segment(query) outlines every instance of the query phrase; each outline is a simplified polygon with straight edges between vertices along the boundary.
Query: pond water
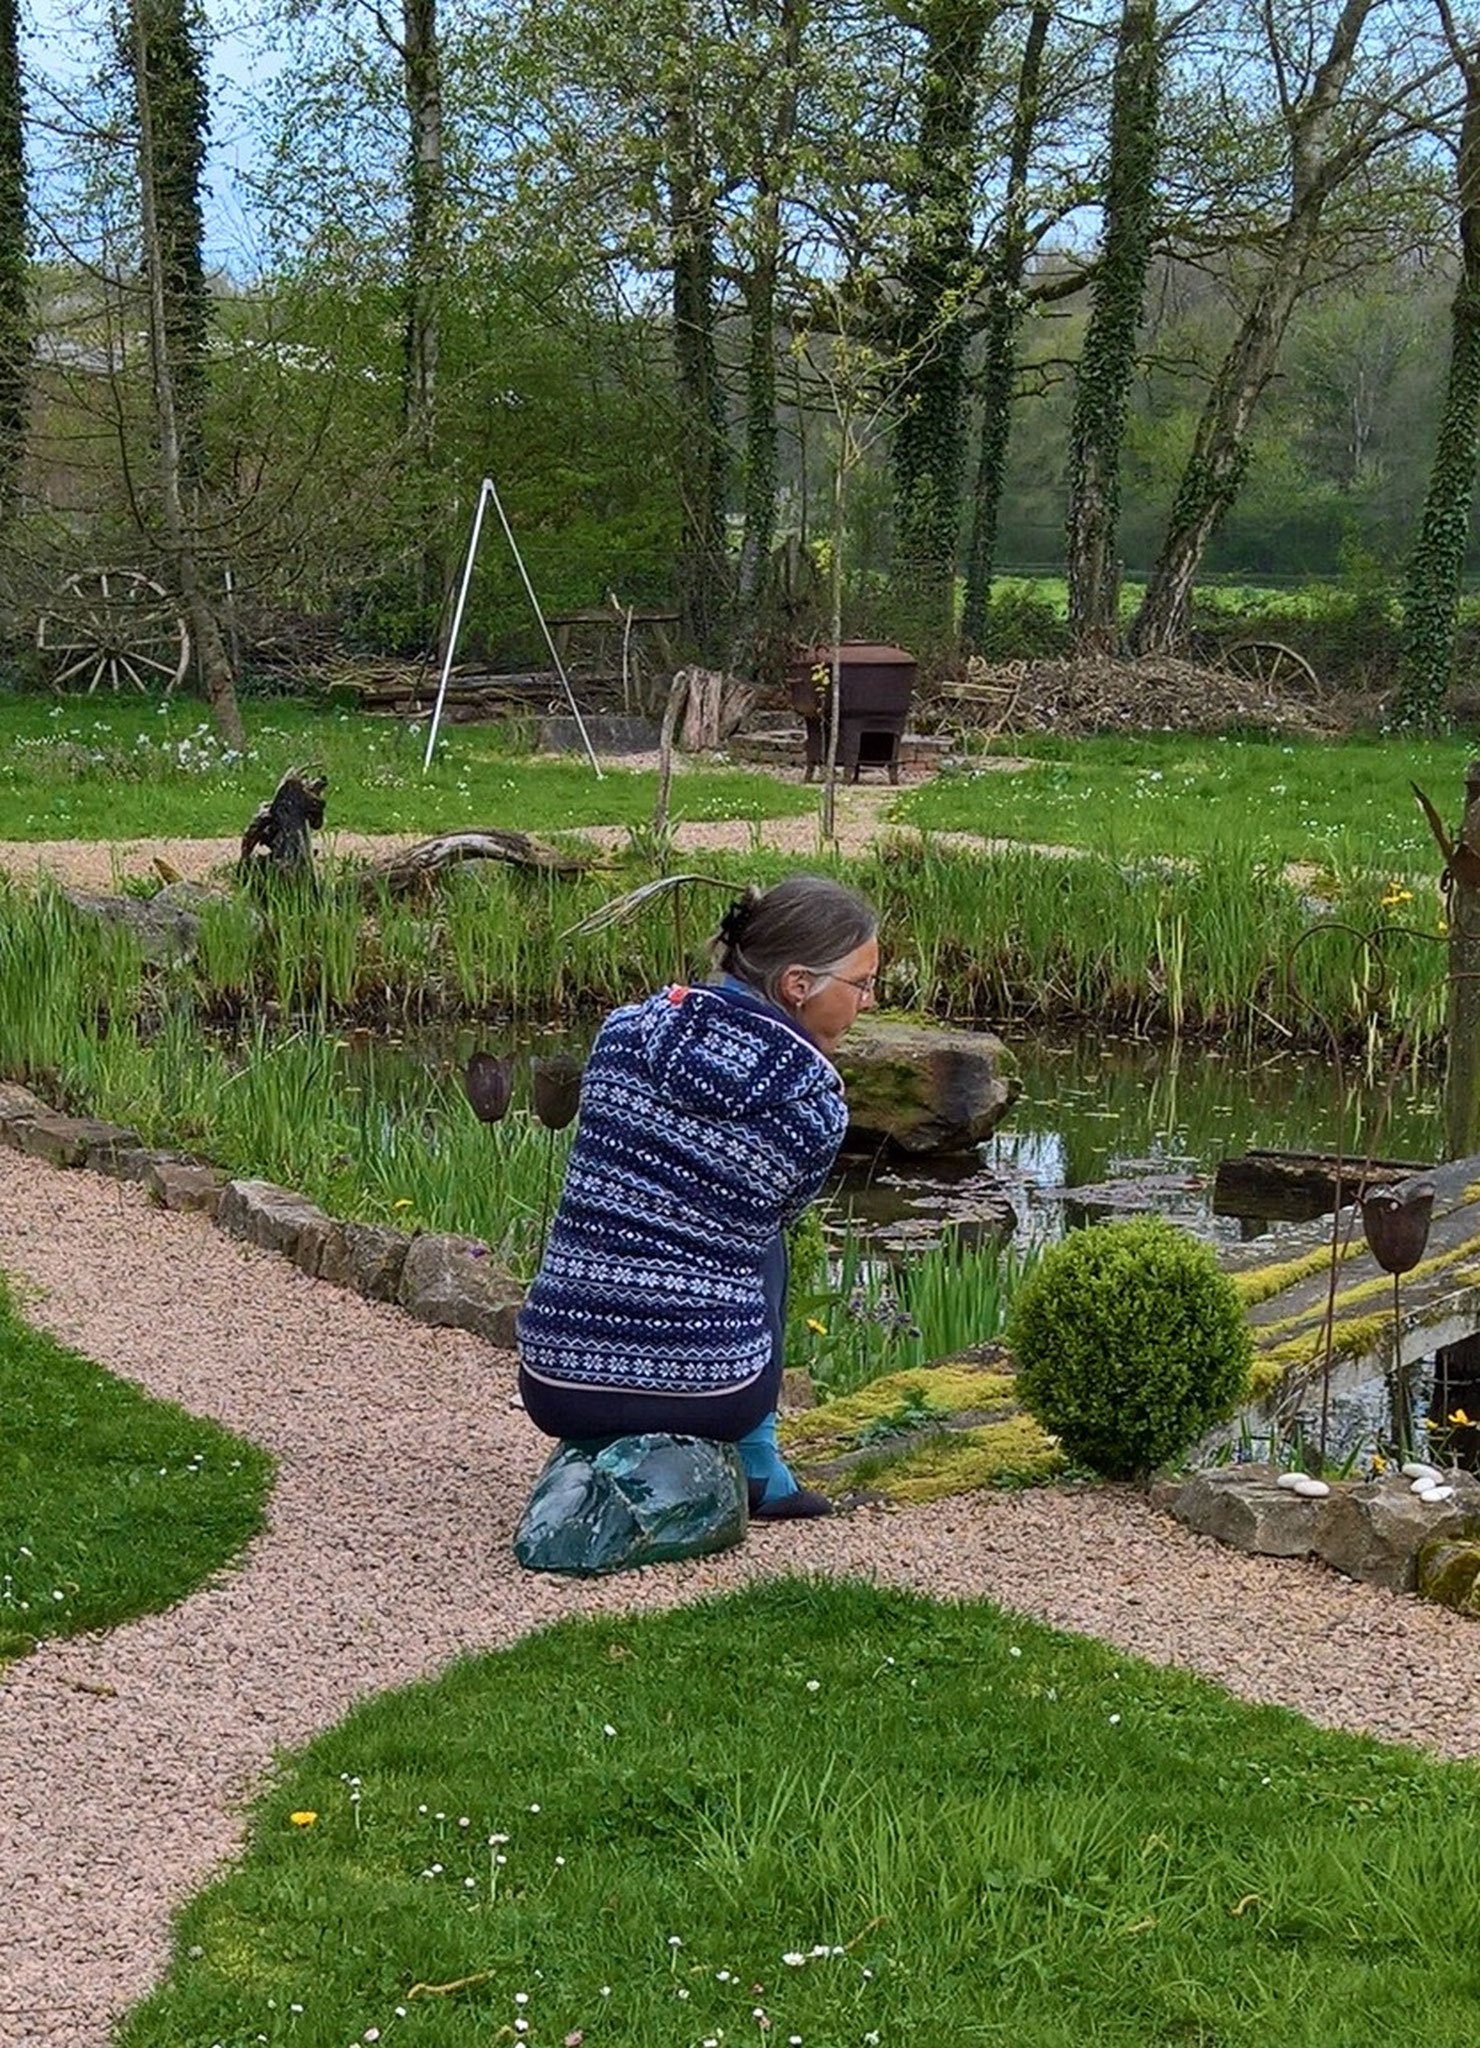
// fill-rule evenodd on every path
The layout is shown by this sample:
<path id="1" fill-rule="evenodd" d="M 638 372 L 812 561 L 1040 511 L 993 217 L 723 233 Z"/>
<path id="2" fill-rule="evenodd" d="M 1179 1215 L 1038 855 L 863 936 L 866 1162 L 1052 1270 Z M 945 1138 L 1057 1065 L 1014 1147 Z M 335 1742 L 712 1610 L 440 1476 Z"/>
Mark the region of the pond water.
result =
<path id="1" fill-rule="evenodd" d="M 1118 1214 L 1161 1213 L 1215 1242 L 1235 1242 L 1271 1228 L 1270 1212 L 1223 1213 L 1213 1183 L 1219 1162 L 1259 1149 L 1432 1164 L 1441 1145 L 1440 1079 L 1432 1073 L 1343 1077 L 1343 1090 L 1332 1062 L 1310 1057 L 1253 1058 L 1215 1046 L 1085 1038 L 1069 1042 L 1008 1041 L 1022 1075 L 1022 1092 L 993 1137 L 976 1153 L 956 1161 L 849 1160 L 839 1190 L 858 1222 L 902 1241 L 936 1233 L 945 1221 L 1024 1244 L 1050 1242 L 1078 1223 Z M 1312 1214 L 1312 1207 L 1289 1206 L 1284 1215 Z"/>

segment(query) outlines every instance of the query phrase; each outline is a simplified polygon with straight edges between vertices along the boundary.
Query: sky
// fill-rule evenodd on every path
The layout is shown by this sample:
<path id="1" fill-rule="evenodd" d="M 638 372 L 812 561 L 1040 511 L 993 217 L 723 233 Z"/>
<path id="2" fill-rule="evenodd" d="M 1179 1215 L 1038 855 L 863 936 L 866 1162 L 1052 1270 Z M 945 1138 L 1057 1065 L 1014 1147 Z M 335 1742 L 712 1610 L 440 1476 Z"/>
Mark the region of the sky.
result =
<path id="1" fill-rule="evenodd" d="M 34 207 L 42 224 L 42 254 L 55 254 L 45 226 L 58 215 L 75 149 L 68 139 L 80 120 L 98 112 L 98 95 L 88 87 L 106 61 L 109 44 L 106 7 L 95 0 L 31 0 L 24 21 L 22 56 L 27 76 L 28 147 Z M 256 145 L 250 118 L 252 98 L 278 74 L 282 58 L 249 22 L 212 22 L 210 61 L 211 132 L 204 203 L 207 263 L 241 274 L 255 269 L 253 232 L 241 173 L 251 171 Z"/>

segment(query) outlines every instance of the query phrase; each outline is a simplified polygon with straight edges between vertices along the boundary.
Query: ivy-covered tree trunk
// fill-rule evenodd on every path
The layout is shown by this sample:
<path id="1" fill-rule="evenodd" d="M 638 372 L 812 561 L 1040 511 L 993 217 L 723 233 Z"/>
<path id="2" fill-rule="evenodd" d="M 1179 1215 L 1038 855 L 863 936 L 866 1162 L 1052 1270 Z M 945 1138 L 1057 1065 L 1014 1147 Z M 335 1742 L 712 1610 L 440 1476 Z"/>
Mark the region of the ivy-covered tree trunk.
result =
<path id="1" fill-rule="evenodd" d="M 155 409 L 161 519 L 175 587 L 186 611 L 206 696 L 221 736 L 233 747 L 245 745 L 233 671 L 216 611 L 203 583 L 199 558 L 198 497 L 204 462 L 207 303 L 204 290 L 199 184 L 206 139 L 206 94 L 190 17 L 170 0 L 134 0 L 129 49 L 137 115 L 141 231 Z"/>
<path id="2" fill-rule="evenodd" d="M 1458 161 L 1460 273 L 1451 308 L 1450 358 L 1437 444 L 1418 536 L 1410 562 L 1405 593 L 1403 653 L 1393 721 L 1414 730 L 1440 727 L 1453 668 L 1458 611 L 1480 440 L 1480 60 L 1463 57 L 1465 104 Z"/>
<path id="3" fill-rule="evenodd" d="M 1209 392 L 1179 484 L 1164 540 L 1130 637 L 1137 653 L 1173 653 L 1185 638 L 1191 591 L 1207 545 L 1238 494 L 1248 466 L 1250 422 L 1276 365 L 1289 318 L 1305 286 L 1308 268 L 1319 244 L 1322 213 L 1331 194 L 1367 152 L 1338 122 L 1357 44 L 1375 0 L 1347 0 L 1306 101 L 1287 109 L 1291 158 L 1290 205 L 1271 247 L 1263 277 Z"/>
<path id="4" fill-rule="evenodd" d="M 24 108 L 19 56 L 17 0 L 0 0 L 0 525 L 4 522 L 14 502 L 27 441 L 30 349 L 31 338 L 27 264 L 26 172 L 24 142 Z"/>
<path id="5" fill-rule="evenodd" d="M 1035 0 L 1021 62 L 1015 99 L 1002 227 L 984 279 L 989 308 L 984 327 L 980 386 L 982 413 L 966 566 L 963 635 L 968 645 L 979 647 L 984 639 L 994 571 L 998 517 L 1005 478 L 1016 367 L 1016 339 L 1023 312 L 1022 290 L 1028 250 L 1027 215 L 1029 164 L 1038 113 L 1044 53 L 1055 0 Z"/>
<path id="6" fill-rule="evenodd" d="M 673 342 L 677 400 L 678 470 L 684 517 L 680 567 L 680 598 L 685 630 L 703 658 L 716 660 L 723 649 L 730 609 L 730 583 L 726 546 L 726 512 L 730 463 L 726 416 L 718 362 L 715 233 L 710 181 L 703 167 L 694 105 L 681 80 L 675 87 L 667 112 L 669 224 L 672 274 Z"/>
<path id="7" fill-rule="evenodd" d="M 947 645 L 955 638 L 955 586 L 966 448 L 966 361 L 969 299 L 973 281 L 976 127 L 985 34 L 996 12 L 996 0 L 926 0 L 918 18 L 925 37 L 915 175 L 906 188 L 909 222 L 897 331 L 905 371 L 892 451 L 895 519 L 895 611 L 903 633 L 925 648 Z"/>
<path id="8" fill-rule="evenodd" d="M 420 584 L 417 607 L 428 630 L 433 626 L 442 602 L 445 561 L 436 473 L 437 412 L 441 306 L 445 275 L 444 227 L 445 193 L 441 67 L 436 0 L 403 0 L 403 39 L 400 48 L 409 134 L 405 276 L 405 355 L 403 418 L 413 483 L 411 511 L 420 540 Z"/>
<path id="9" fill-rule="evenodd" d="M 133 74 L 141 128 L 140 188 L 152 210 L 154 246 L 162 297 L 162 351 L 155 351 L 154 369 L 157 384 L 162 353 L 171 385 L 182 486 L 193 491 L 205 481 L 205 421 L 211 304 L 204 271 L 201 189 L 209 128 L 208 95 L 200 41 L 204 23 L 193 0 L 134 0 Z M 147 118 L 148 144 L 141 133 Z"/>
<path id="10" fill-rule="evenodd" d="M 1155 0 L 1124 0 L 1114 68 L 1102 250 L 1092 297 L 1092 308 L 1077 373 L 1070 446 L 1071 484 L 1067 553 L 1070 628 L 1076 650 L 1085 655 L 1112 652 L 1117 642 L 1118 569 L 1117 546 L 1121 454 L 1152 240 L 1159 140 L 1160 60 Z"/>
<path id="11" fill-rule="evenodd" d="M 776 314 L 782 239 L 782 213 L 798 106 L 803 14 L 801 0 L 781 0 L 771 88 L 775 95 L 766 135 L 757 145 L 754 179 L 756 190 L 748 227 L 749 265 L 740 282 L 746 311 L 746 405 L 743 465 L 743 527 L 736 580 L 734 664 L 749 668 L 764 666 L 770 623 L 767 619 L 768 572 L 776 525 L 778 493 L 777 356 Z"/>

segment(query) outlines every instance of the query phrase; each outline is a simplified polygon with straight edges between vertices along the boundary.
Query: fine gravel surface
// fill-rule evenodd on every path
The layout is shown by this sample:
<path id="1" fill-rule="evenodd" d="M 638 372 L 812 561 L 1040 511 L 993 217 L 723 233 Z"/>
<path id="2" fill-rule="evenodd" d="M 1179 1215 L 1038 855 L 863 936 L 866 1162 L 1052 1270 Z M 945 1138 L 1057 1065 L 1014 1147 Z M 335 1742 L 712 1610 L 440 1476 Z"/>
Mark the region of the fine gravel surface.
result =
<path id="1" fill-rule="evenodd" d="M 101 1363 L 268 1446 L 281 1463 L 268 1528 L 239 1566 L 171 1611 L 101 1635 L 48 1642 L 0 1679 L 0 2043 L 102 2048 L 114 2017 L 166 1969 L 171 1911 L 238 1846 L 242 1802 L 281 1748 L 299 1745 L 361 1698 L 570 1614 L 660 1607 L 785 1571 L 861 1574 L 947 1596 L 982 1596 L 1159 1662 L 1190 1667 L 1248 1699 L 1279 1703 L 1323 1723 L 1461 1756 L 1480 1755 L 1480 1626 L 1303 1564 L 1249 1558 L 1188 1534 L 1127 1488 L 1051 1489 L 755 1529 L 743 1548 L 709 1560 L 591 1582 L 523 1574 L 512 1561 L 511 1533 L 546 1446 L 512 1402 L 513 1361 L 466 1334 L 421 1327 L 398 1311 L 309 1280 L 283 1259 L 225 1238 L 204 1218 L 155 1211 L 136 1188 L 0 1152 L 0 1258 L 32 1320 Z"/>

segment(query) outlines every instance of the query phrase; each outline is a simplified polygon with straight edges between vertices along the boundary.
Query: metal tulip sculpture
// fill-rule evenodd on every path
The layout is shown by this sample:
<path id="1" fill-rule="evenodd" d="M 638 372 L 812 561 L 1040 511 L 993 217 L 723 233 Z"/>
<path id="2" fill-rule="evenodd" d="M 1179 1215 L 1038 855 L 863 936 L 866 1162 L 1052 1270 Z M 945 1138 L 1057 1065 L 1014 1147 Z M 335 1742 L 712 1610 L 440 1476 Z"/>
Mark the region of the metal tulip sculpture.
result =
<path id="1" fill-rule="evenodd" d="M 478 1119 L 486 1124 L 496 1124 L 504 1119 L 510 1106 L 513 1082 L 513 1062 L 483 1051 L 475 1051 L 468 1059 L 464 1073 L 464 1086 L 467 1097 Z"/>
<path id="2" fill-rule="evenodd" d="M 1426 1247 L 1435 1193 L 1432 1183 L 1418 1176 L 1393 1186 L 1370 1189 L 1360 1201 L 1365 1239 L 1377 1263 L 1393 1277 L 1393 1334 L 1389 1393 L 1395 1442 L 1403 1460 L 1414 1456 L 1413 1392 L 1410 1368 L 1402 1360 L 1399 1277 L 1419 1264 Z"/>
<path id="3" fill-rule="evenodd" d="M 555 1055 L 531 1060 L 531 1084 L 535 1114 L 548 1131 L 541 1222 L 539 1260 L 543 1260 L 549 1218 L 555 1132 L 568 1126 L 577 1114 L 582 1068 L 580 1062 L 568 1055 Z"/>

